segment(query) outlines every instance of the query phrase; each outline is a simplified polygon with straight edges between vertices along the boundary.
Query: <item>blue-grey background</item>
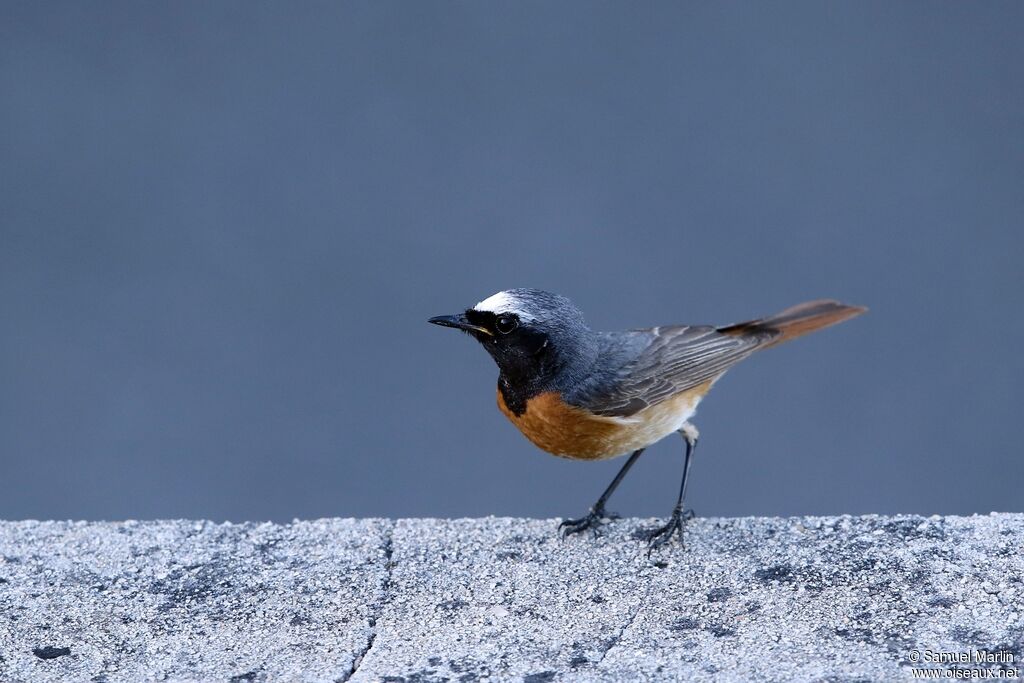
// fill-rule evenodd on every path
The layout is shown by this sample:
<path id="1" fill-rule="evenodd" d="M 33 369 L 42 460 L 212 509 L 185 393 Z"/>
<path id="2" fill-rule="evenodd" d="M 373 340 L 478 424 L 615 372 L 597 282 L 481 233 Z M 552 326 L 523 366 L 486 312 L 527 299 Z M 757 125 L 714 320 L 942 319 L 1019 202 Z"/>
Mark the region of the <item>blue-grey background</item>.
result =
<path id="1" fill-rule="evenodd" d="M 746 361 L 719 383 L 697 417 L 703 435 L 689 498 L 700 515 L 899 512 L 964 513 L 1021 509 L 1022 317 L 1024 185 L 1024 4 L 1017 2 L 678 3 L 384 2 L 333 3 L 169 2 L 2 3 L 0 15 L 0 518 L 107 518 L 204 517 L 234 520 L 329 516 L 571 515 L 585 511 L 622 462 L 575 463 L 546 456 L 525 441 L 494 407 L 495 367 L 469 338 L 425 323 L 513 285 L 542 287 L 568 294 L 599 328 L 739 321 L 824 295 L 872 307 L 869 315 Z M 670 438 L 645 454 L 610 506 L 624 514 L 665 515 L 671 509 L 681 463 L 681 442 Z"/>

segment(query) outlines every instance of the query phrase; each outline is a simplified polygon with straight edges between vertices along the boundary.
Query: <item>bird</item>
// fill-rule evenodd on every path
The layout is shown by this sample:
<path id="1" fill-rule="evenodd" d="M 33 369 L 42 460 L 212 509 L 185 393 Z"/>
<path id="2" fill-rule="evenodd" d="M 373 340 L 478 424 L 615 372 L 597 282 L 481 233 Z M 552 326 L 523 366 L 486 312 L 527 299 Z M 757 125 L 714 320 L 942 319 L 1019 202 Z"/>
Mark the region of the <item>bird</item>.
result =
<path id="1" fill-rule="evenodd" d="M 682 543 L 684 525 L 694 514 L 684 507 L 690 468 L 700 433 L 691 421 L 701 400 L 730 368 L 757 351 L 769 348 L 862 314 L 868 309 L 825 299 L 799 304 L 774 315 L 729 325 L 675 325 L 607 332 L 592 330 L 569 298 L 539 289 L 513 288 L 495 293 L 459 314 L 432 317 L 427 322 L 463 331 L 480 343 L 498 365 L 497 403 L 501 412 L 537 447 L 558 457 L 591 462 L 629 455 L 619 472 L 584 517 L 564 519 L 558 527 L 563 536 L 598 529 L 618 516 L 605 510 L 608 500 L 647 447 L 674 433 L 682 434 L 685 448 L 679 493 L 667 523 L 640 534 L 648 541 L 648 552 L 672 540 L 677 533 Z"/>

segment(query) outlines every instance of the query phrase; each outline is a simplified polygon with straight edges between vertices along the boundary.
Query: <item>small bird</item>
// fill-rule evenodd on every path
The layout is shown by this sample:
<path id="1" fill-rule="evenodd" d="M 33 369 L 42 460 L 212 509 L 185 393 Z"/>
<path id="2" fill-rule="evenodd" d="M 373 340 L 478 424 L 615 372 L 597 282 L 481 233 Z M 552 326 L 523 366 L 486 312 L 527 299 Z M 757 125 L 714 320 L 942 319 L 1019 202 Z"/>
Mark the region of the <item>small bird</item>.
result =
<path id="1" fill-rule="evenodd" d="M 727 370 L 756 351 L 776 345 L 864 313 L 868 309 L 828 300 L 809 301 L 768 317 L 721 327 L 680 325 L 612 332 L 596 332 L 587 326 L 582 314 L 568 298 L 538 289 L 518 288 L 498 292 L 460 314 L 430 318 L 429 323 L 463 330 L 480 342 L 499 366 L 497 402 L 502 413 L 536 446 L 554 455 L 577 460 L 602 460 L 632 454 L 586 516 L 561 522 L 562 535 L 597 529 L 615 516 L 605 510 L 606 503 L 646 447 L 677 431 L 686 442 L 683 469 L 677 502 L 667 523 L 646 533 L 651 550 L 671 540 L 694 514 L 683 508 L 690 466 L 699 435 L 690 421 L 703 397 Z"/>

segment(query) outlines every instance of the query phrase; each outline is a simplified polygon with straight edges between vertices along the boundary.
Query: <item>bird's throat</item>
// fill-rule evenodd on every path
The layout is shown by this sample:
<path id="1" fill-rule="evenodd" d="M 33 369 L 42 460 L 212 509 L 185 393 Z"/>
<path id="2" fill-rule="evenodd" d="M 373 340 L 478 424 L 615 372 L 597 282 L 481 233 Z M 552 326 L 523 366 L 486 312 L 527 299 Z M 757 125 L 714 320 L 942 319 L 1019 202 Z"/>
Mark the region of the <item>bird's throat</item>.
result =
<path id="1" fill-rule="evenodd" d="M 499 377 L 498 384 L 498 390 L 508 410 L 515 415 L 519 416 L 525 413 L 528 401 L 543 392 L 539 386 L 534 386 L 529 382 L 511 380 L 504 372 Z"/>

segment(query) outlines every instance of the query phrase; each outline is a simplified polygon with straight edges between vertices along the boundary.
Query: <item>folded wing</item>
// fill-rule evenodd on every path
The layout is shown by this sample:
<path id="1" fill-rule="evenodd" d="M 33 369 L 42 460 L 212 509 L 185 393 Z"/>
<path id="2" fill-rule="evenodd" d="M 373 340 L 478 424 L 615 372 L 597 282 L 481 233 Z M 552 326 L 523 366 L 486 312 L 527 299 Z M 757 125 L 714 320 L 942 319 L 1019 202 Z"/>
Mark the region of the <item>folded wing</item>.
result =
<path id="1" fill-rule="evenodd" d="M 602 416 L 626 417 L 671 397 L 715 379 L 775 336 L 773 332 L 736 336 L 719 333 L 716 328 L 708 326 L 671 326 L 632 331 L 625 333 L 646 342 L 634 358 L 626 363 L 612 376 L 583 392 L 574 403 Z"/>
<path id="2" fill-rule="evenodd" d="M 611 336 L 609 349 L 629 350 L 610 363 L 616 370 L 580 391 L 574 403 L 597 414 L 612 417 L 626 417 L 678 394 L 716 379 L 731 367 L 757 350 L 788 341 L 835 324 L 864 313 L 868 309 L 831 300 L 818 300 L 797 305 L 775 315 L 723 327 L 701 326 L 672 326 L 630 331 Z"/>

